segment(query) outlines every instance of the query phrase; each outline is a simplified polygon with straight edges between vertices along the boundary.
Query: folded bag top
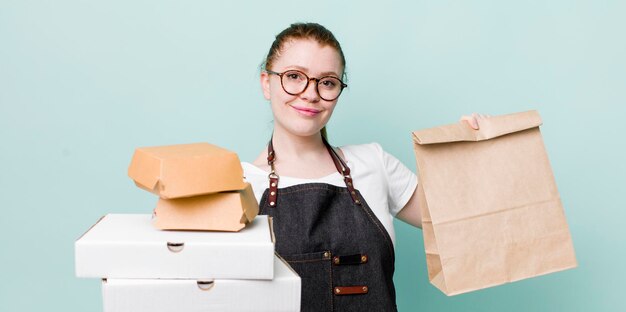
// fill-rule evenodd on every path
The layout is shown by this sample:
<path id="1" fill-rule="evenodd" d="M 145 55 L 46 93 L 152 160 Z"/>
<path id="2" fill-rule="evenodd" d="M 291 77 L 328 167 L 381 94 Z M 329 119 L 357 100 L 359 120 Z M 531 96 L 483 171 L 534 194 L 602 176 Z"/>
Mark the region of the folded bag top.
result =
<path id="1" fill-rule="evenodd" d="M 500 136 L 533 128 L 542 125 L 542 121 L 538 112 L 534 110 L 525 112 L 492 117 L 481 122 L 479 130 L 474 130 L 463 123 L 459 123 L 416 131 L 413 132 L 414 142 L 421 145 L 443 143 L 466 141 L 480 141 L 492 139 Z"/>

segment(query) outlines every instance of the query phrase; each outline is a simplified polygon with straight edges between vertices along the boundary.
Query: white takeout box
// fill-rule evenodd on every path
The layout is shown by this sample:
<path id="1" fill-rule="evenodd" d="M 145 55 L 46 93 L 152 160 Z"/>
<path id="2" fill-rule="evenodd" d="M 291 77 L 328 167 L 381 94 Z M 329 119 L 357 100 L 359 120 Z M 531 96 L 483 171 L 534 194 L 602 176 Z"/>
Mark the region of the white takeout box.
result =
<path id="1" fill-rule="evenodd" d="M 75 256 L 76 276 L 81 277 L 114 278 L 182 278 L 273 279 L 274 242 L 270 219 L 266 216 L 258 216 L 245 228 L 238 232 L 176 231 L 162 231 L 153 227 L 150 214 L 108 214 L 102 218 L 75 242 Z"/>
<path id="2" fill-rule="evenodd" d="M 178 279 L 107 279 L 102 281 L 102 288 L 104 312 L 140 312 L 205 311 L 300 311 L 301 283 L 300 278 L 280 257 L 274 257 L 274 280 L 252 280 L 218 279 L 211 281 L 203 281 Z"/>

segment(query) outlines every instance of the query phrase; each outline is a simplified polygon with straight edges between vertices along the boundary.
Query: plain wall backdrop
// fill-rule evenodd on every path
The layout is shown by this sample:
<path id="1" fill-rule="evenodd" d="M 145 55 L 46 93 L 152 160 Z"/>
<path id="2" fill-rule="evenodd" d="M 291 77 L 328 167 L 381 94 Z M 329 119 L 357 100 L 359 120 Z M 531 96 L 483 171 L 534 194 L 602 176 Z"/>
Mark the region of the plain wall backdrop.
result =
<path id="1" fill-rule="evenodd" d="M 410 168 L 416 170 L 410 131 L 456 122 L 461 115 L 477 112 L 495 115 L 537 109 L 543 117 L 542 133 L 564 205 L 579 263 L 578 268 L 449 298 L 428 283 L 421 230 L 396 221 L 397 241 L 396 282 L 399 311 L 624 311 L 623 283 L 626 278 L 625 184 L 626 80 L 626 5 L 624 1 L 122 1 L 0 1 L 0 311 L 101 311 L 100 280 L 74 277 L 74 241 L 101 216 L 108 213 L 150 213 L 158 198 L 136 187 L 125 173 L 135 147 L 207 141 L 234 150 L 246 161 L 252 161 L 265 146 L 272 128 L 271 112 L 258 83 L 259 67 L 276 34 L 294 21 L 320 22 L 336 34 L 346 54 L 349 87 L 343 94 L 327 129 L 333 145 L 378 142 Z"/>

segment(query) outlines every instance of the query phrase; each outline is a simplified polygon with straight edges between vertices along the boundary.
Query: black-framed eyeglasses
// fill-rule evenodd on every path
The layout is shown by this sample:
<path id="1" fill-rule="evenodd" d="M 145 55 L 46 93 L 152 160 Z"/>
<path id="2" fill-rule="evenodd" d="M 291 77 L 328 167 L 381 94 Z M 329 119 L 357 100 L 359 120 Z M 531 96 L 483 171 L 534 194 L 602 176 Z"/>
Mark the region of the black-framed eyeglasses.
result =
<path id="1" fill-rule="evenodd" d="M 290 70 L 280 73 L 269 70 L 265 70 L 269 74 L 274 74 L 280 77 L 283 90 L 290 95 L 300 95 L 306 90 L 311 80 L 315 80 L 316 84 L 316 90 L 321 99 L 328 101 L 332 101 L 338 98 L 343 90 L 347 85 L 337 77 L 331 76 L 326 76 L 318 78 L 309 77 L 303 72 L 296 70 Z"/>

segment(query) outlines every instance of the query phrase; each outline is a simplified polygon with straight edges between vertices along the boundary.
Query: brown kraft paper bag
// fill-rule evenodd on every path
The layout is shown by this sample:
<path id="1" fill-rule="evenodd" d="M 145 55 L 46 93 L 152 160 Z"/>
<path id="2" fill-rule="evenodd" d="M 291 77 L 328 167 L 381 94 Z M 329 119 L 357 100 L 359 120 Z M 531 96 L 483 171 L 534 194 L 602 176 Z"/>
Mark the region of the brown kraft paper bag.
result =
<path id="1" fill-rule="evenodd" d="M 412 132 L 419 176 L 418 198 L 423 219 L 423 232 L 429 281 L 447 295 L 454 295 L 571 268 L 577 267 L 573 245 L 559 195 L 539 128 L 542 122 L 537 111 L 524 112 L 487 118 L 481 121 L 479 130 L 472 129 L 465 122 Z"/>

